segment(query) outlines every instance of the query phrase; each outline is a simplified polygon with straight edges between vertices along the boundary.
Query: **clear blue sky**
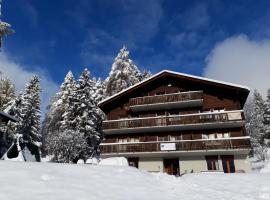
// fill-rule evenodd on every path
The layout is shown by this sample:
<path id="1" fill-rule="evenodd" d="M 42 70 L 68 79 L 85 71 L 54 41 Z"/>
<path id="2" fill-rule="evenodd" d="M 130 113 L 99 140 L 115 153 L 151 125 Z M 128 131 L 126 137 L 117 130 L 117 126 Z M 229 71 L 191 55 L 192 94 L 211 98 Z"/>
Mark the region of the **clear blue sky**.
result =
<path id="1" fill-rule="evenodd" d="M 12 24 L 17 33 L 5 39 L 5 51 L 16 61 L 30 68 L 40 67 L 48 73 L 56 83 L 60 83 L 70 68 L 77 76 L 85 66 L 89 67 L 93 75 L 103 77 L 107 76 L 114 58 L 122 46 L 126 45 L 130 51 L 130 56 L 139 67 L 150 70 L 154 73 L 166 68 L 172 70 L 198 75 L 202 75 L 205 65 L 205 60 L 215 45 L 231 37 L 244 34 L 253 41 L 259 41 L 270 37 L 270 1 L 232 0 L 192 1 L 186 0 L 78 0 L 3 0 L 3 20 Z"/>

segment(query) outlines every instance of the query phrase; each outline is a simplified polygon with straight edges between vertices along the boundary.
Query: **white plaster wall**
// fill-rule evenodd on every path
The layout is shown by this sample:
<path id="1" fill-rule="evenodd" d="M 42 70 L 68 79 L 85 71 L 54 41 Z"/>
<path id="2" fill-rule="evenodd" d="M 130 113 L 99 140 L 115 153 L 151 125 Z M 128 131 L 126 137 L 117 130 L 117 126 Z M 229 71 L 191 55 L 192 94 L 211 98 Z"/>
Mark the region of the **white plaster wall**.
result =
<path id="1" fill-rule="evenodd" d="M 207 170 L 207 165 L 204 156 L 191 156 L 185 157 L 187 156 L 181 156 L 183 157 L 179 157 L 180 172 L 181 174 L 186 172 L 190 172 L 192 169 L 194 173 L 199 172 Z"/>
<path id="2" fill-rule="evenodd" d="M 235 165 L 235 169 L 236 171 L 239 170 L 244 170 L 245 172 L 249 172 L 251 171 L 251 167 L 249 159 L 247 155 L 235 155 L 234 158 Z"/>
<path id="3" fill-rule="evenodd" d="M 139 169 L 141 169 L 152 172 L 163 172 L 163 158 L 150 158 L 147 157 L 143 158 L 139 158 Z"/>

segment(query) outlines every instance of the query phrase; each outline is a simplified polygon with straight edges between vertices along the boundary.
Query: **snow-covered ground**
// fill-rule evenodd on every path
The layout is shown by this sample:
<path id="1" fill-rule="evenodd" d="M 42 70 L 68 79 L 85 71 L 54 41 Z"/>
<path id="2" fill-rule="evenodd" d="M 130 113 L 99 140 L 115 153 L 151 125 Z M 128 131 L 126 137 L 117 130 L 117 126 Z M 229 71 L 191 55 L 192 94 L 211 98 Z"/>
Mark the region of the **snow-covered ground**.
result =
<path id="1" fill-rule="evenodd" d="M 147 200 L 152 199 L 159 200 L 179 199 L 183 200 L 226 199 L 234 200 L 245 199 L 270 199 L 270 174 L 251 173 L 249 174 L 192 174 L 183 176 L 178 178 L 164 174 L 154 174 L 140 171 L 134 168 L 121 166 L 91 165 L 60 164 L 52 163 L 28 163 L 22 162 L 0 161 L 0 200 L 19 200 L 23 199 L 32 200 L 112 200 Z"/>

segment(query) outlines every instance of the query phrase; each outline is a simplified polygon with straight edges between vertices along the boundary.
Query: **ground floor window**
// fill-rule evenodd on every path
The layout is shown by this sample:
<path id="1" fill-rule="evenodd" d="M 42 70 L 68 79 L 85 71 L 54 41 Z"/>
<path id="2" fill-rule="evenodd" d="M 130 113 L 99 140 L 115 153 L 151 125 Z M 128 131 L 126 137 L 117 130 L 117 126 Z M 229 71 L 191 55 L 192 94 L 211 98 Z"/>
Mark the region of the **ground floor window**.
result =
<path id="1" fill-rule="evenodd" d="M 206 162 L 207 162 L 207 166 L 208 170 L 219 170 L 218 157 L 219 156 L 205 156 Z"/>
<path id="2" fill-rule="evenodd" d="M 221 155 L 222 164 L 224 173 L 234 173 L 235 171 L 234 156 L 232 155 Z"/>
<path id="3" fill-rule="evenodd" d="M 163 160 L 164 168 L 164 172 L 170 175 L 180 175 L 179 159 L 165 159 Z"/>

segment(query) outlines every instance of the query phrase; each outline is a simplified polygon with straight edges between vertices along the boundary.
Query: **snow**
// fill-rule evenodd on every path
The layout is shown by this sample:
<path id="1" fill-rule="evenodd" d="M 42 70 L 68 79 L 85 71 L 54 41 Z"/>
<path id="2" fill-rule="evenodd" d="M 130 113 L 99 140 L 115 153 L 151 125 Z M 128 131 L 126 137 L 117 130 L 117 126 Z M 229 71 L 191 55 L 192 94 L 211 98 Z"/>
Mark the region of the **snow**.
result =
<path id="1" fill-rule="evenodd" d="M 105 199 L 116 200 L 147 200 L 151 199 L 160 200 L 174 200 L 178 199 L 185 200 L 203 200 L 214 199 L 218 200 L 225 199 L 235 200 L 244 199 L 270 199 L 270 173 L 263 174 L 257 173 L 243 174 L 190 174 L 179 177 L 175 177 L 160 173 L 151 173 L 140 171 L 133 167 L 115 166 L 93 165 L 60 164 L 54 163 L 30 163 L 20 162 L 0 161 L 0 191 L 0 199 L 17 200 L 23 199 L 32 200 L 101 200 Z"/>
<path id="2" fill-rule="evenodd" d="M 109 158 L 103 159 L 99 162 L 99 165 L 103 165 L 118 166 L 128 166 L 128 162 L 126 158 L 124 157 L 113 157 Z"/>
<path id="3" fill-rule="evenodd" d="M 270 173 L 270 148 L 268 148 L 266 153 L 265 160 L 266 158 L 264 165 L 265 166 L 261 169 L 261 173 Z"/>

